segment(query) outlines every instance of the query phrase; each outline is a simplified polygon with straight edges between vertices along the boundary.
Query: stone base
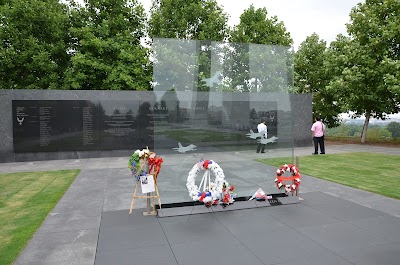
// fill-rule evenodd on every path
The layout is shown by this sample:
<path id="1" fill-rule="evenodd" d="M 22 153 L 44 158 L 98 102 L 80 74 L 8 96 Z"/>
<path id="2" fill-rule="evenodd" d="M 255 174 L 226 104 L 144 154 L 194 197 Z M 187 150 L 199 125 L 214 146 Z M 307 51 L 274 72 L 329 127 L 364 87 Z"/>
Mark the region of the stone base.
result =
<path id="1" fill-rule="evenodd" d="M 162 205 L 162 209 L 158 209 L 158 213 L 157 217 L 161 218 L 163 217 L 167 217 L 198 214 L 237 210 L 255 208 L 274 206 L 292 204 L 301 202 L 297 196 L 287 196 L 284 194 L 274 194 L 271 199 L 263 201 L 251 200 L 252 201 L 247 200 L 251 197 L 242 197 L 236 198 L 234 203 L 227 206 L 219 205 L 214 205 L 209 207 L 205 207 L 204 204 L 197 202 L 187 202 L 171 204 Z"/>

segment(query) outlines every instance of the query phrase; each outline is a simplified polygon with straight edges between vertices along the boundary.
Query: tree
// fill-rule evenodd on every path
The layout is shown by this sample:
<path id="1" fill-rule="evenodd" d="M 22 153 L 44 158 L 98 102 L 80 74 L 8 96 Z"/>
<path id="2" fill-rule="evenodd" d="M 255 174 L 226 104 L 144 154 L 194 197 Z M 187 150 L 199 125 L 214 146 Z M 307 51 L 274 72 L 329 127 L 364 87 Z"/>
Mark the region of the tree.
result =
<path id="1" fill-rule="evenodd" d="M 330 71 L 327 71 L 328 54 L 325 40 L 320 40 L 318 35 L 314 33 L 301 43 L 299 49 L 296 51 L 294 59 L 295 63 L 294 74 L 294 84 L 296 93 L 312 93 L 313 99 L 313 113 L 322 117 L 323 117 L 325 123 L 330 127 L 338 126 L 340 123 L 338 116 L 342 111 L 341 107 L 335 93 L 327 89 L 326 88 L 330 80 Z"/>
<path id="2" fill-rule="evenodd" d="M 0 88 L 5 89 L 59 89 L 63 78 L 63 74 L 70 58 L 67 53 L 68 43 L 68 20 L 67 9 L 65 5 L 56 0 L 43 1 L 39 0 L 26 1 L 22 0 L 16 0 L 12 1 L 0 1 L 0 8 Z"/>
<path id="3" fill-rule="evenodd" d="M 228 31 L 227 23 L 228 19 L 227 15 L 215 0 L 153 0 L 150 13 L 149 28 L 149 33 L 150 37 L 187 39 L 206 40 L 222 41 L 227 37 Z"/>
<path id="4" fill-rule="evenodd" d="M 287 90 L 292 83 L 292 71 L 287 71 L 292 65 L 292 55 L 289 47 L 293 42 L 283 23 L 278 21 L 276 16 L 269 18 L 266 8 L 256 8 L 252 5 L 240 15 L 240 23 L 231 29 L 231 35 L 229 39 L 232 43 L 226 49 L 224 76 L 230 81 L 230 87 L 235 91 L 244 91 L 250 92 L 270 91 L 268 92 Z"/>
<path id="5" fill-rule="evenodd" d="M 266 8 L 261 8 L 255 9 L 252 4 L 248 9 L 243 12 L 240 17 L 240 23 L 234 27 L 231 33 L 230 41 L 232 42 L 251 43 L 273 45 L 291 46 L 293 42 L 289 32 L 287 32 L 283 22 L 279 22 L 277 17 L 275 15 L 268 19 L 268 13 Z"/>
<path id="6" fill-rule="evenodd" d="M 398 122 L 390 122 L 387 126 L 387 130 L 391 133 L 393 138 L 395 139 L 400 138 L 400 123 Z"/>
<path id="7" fill-rule="evenodd" d="M 334 91 L 339 94 L 344 101 L 346 105 L 347 110 L 353 112 L 353 117 L 365 116 L 365 121 L 361 138 L 362 144 L 366 141 L 368 126 L 371 117 L 381 119 L 385 119 L 387 114 L 398 113 L 400 104 L 400 48 L 398 44 L 400 41 L 400 1 L 394 0 L 368 0 L 363 4 L 359 4 L 353 8 L 350 14 L 350 23 L 346 25 L 350 37 L 349 39 L 341 38 L 337 44 L 340 48 L 336 54 L 339 59 L 333 67 L 341 69 L 340 75 L 333 78 L 329 86 Z"/>
<path id="8" fill-rule="evenodd" d="M 208 91 L 210 88 L 204 85 L 200 80 L 211 77 L 214 73 L 211 73 L 211 54 L 213 49 L 211 41 L 222 41 L 226 39 L 228 34 L 227 15 L 215 0 L 154 0 L 151 7 L 149 23 L 149 35 L 153 38 L 175 38 L 187 40 L 197 40 L 195 41 L 173 41 L 173 44 L 167 40 L 157 42 L 157 51 L 162 51 L 167 60 L 160 59 L 160 54 L 154 55 L 156 63 L 156 79 L 161 87 L 165 87 L 165 90 L 173 89 L 180 90 L 186 90 L 189 88 L 194 88 L 198 91 Z M 187 82 L 182 74 L 186 72 L 186 76 L 198 75 L 195 79 L 191 78 L 191 81 Z M 162 77 L 165 73 L 168 77 L 166 78 Z M 162 82 L 168 79 L 168 82 Z"/>
<path id="9" fill-rule="evenodd" d="M 72 27 L 70 31 L 74 41 L 70 49 L 72 55 L 71 64 L 65 74 L 64 88 L 71 89 L 144 90 L 150 90 L 151 72 L 151 66 L 149 60 L 149 50 L 141 45 L 141 40 L 145 35 L 145 29 L 146 17 L 143 6 L 136 0 L 85 0 L 84 7 L 74 3 L 71 10 Z"/>

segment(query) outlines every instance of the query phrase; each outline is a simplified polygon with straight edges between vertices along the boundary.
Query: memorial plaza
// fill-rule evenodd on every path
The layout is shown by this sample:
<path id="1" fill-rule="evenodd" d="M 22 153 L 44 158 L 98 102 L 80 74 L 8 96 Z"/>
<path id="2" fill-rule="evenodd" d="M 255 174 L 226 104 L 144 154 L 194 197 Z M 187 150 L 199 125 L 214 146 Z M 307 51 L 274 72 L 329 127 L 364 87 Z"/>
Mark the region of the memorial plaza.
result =
<path id="1" fill-rule="evenodd" d="M 128 157 L 98 158 L 2 163 L 0 167 L 0 173 L 68 169 L 81 169 L 81 172 L 35 234 L 14 264 L 109 264 L 135 264 L 139 265 L 152 264 L 239 264 L 361 264 L 397 264 L 400 257 L 400 201 L 303 175 L 299 193 L 299 203 L 275 206 L 241 209 L 240 201 L 228 206 L 226 211 L 215 212 L 210 207 L 208 213 L 183 215 L 172 217 L 145 216 L 146 199 L 136 199 L 131 215 L 129 209 L 135 183 L 127 167 Z M 203 156 L 217 161 L 222 168 L 227 168 L 225 175 L 234 172 L 244 178 L 248 175 L 270 175 L 272 183 L 276 168 L 254 161 L 261 157 L 277 157 L 288 154 L 286 150 L 278 149 L 258 155 L 253 151 L 181 154 L 170 155 L 165 160 L 159 176 L 161 201 L 166 204 L 177 200 L 190 201 L 188 194 L 177 187 L 175 193 L 170 186 L 167 193 L 161 189 L 175 183 L 168 183 L 169 179 L 185 183 L 188 170 Z M 327 146 L 327 153 L 366 152 L 400 155 L 400 149 L 396 148 L 349 144 Z M 300 169 L 302 156 L 311 155 L 310 147 L 294 148 L 294 156 L 299 157 Z M 263 184 L 250 181 L 249 185 L 254 189 Z M 242 179 L 237 178 L 237 188 Z"/>

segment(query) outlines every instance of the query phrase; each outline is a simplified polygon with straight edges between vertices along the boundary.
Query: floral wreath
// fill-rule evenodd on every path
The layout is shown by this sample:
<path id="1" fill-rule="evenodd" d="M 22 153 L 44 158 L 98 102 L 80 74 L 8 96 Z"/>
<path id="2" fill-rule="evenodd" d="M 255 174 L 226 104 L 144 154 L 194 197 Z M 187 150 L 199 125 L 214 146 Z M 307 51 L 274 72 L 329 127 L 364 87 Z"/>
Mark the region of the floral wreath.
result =
<path id="1" fill-rule="evenodd" d="M 156 181 L 159 172 L 161 168 L 161 165 L 163 161 L 163 159 L 159 157 L 157 157 L 155 153 L 150 151 L 147 147 L 146 149 L 140 150 L 136 150 L 132 155 L 129 160 L 128 164 L 128 168 L 131 170 L 131 174 L 135 177 L 137 181 L 139 181 L 141 176 L 145 176 L 149 173 L 153 173 Z M 149 172 L 147 172 L 144 168 L 146 162 L 148 163 L 149 167 Z"/>
<path id="2" fill-rule="evenodd" d="M 282 189 L 284 188 L 286 193 L 292 192 L 291 193 L 295 192 L 298 188 L 300 184 L 300 179 L 301 177 L 299 169 L 294 165 L 290 164 L 286 164 L 282 166 L 276 171 L 276 176 L 275 183 L 278 189 Z M 290 172 L 292 176 L 288 177 L 283 176 L 285 172 Z M 293 181 L 293 183 L 291 184 L 286 184 L 286 181 Z"/>
<path id="3" fill-rule="evenodd" d="M 189 173 L 186 186 L 188 190 L 190 196 L 194 201 L 198 201 L 202 202 L 207 206 L 216 205 L 220 203 L 225 206 L 230 204 L 234 202 L 235 193 L 233 195 L 234 186 L 229 185 L 229 183 L 225 181 L 225 177 L 223 171 L 219 165 L 212 160 L 204 160 L 206 161 L 201 161 L 193 166 Z M 203 170 L 206 171 L 201 182 L 198 187 L 195 183 L 195 179 L 198 173 Z M 215 178 L 214 182 L 211 182 L 210 177 L 210 171 L 214 172 Z M 203 191 L 200 190 L 203 185 Z"/>

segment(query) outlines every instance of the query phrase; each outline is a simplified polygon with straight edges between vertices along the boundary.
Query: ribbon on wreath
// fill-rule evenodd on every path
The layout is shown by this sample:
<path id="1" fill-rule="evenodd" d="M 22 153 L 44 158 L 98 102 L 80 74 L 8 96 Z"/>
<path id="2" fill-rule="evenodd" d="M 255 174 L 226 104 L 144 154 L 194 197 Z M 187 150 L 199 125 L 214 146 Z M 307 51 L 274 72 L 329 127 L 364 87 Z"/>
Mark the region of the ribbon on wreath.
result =
<path id="1" fill-rule="evenodd" d="M 203 164 L 203 167 L 206 169 L 208 169 L 209 165 L 212 164 L 212 160 L 205 160 Z"/>
<path id="2" fill-rule="evenodd" d="M 161 164 L 163 163 L 163 159 L 159 157 L 155 156 L 153 157 L 149 157 L 148 159 L 148 163 L 150 167 L 149 170 L 149 172 L 154 172 L 154 175 L 156 180 L 161 168 Z"/>

